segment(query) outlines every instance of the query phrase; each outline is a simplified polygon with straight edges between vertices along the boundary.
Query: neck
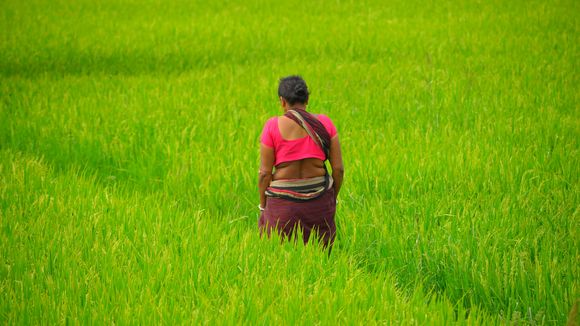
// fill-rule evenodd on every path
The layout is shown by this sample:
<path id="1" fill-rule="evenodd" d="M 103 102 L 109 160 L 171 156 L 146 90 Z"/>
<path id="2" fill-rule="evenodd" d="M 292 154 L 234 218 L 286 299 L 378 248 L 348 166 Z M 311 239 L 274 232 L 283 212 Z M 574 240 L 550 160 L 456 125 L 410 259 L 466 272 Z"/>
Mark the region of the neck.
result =
<path id="1" fill-rule="evenodd" d="M 296 104 L 291 106 L 286 110 L 306 110 L 306 105 L 304 104 Z"/>

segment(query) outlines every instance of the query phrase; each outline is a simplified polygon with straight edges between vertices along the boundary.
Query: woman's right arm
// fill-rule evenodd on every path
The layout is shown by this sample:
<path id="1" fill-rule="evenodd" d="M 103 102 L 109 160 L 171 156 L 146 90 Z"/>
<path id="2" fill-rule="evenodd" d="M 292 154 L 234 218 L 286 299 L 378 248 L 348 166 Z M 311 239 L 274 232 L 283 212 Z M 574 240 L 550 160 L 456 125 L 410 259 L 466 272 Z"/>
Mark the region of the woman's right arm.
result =
<path id="1" fill-rule="evenodd" d="M 267 198 L 265 192 L 270 183 L 272 179 L 272 173 L 275 156 L 274 155 L 274 149 L 263 144 L 261 144 L 260 149 L 260 163 L 258 185 L 260 196 L 260 206 L 265 209 Z"/>
<path id="2" fill-rule="evenodd" d="M 275 159 L 274 150 L 274 141 L 270 132 L 272 125 L 275 120 L 271 117 L 265 124 L 260 137 L 260 163 L 258 183 L 259 193 L 260 207 L 265 208 L 267 199 L 265 192 L 272 179 L 272 172 Z"/>
<path id="3" fill-rule="evenodd" d="M 344 169 L 339 139 L 339 135 L 337 135 L 331 139 L 329 158 L 330 163 L 332 170 L 332 175 L 334 182 L 333 186 L 335 191 L 335 196 L 338 196 L 343 181 Z"/>

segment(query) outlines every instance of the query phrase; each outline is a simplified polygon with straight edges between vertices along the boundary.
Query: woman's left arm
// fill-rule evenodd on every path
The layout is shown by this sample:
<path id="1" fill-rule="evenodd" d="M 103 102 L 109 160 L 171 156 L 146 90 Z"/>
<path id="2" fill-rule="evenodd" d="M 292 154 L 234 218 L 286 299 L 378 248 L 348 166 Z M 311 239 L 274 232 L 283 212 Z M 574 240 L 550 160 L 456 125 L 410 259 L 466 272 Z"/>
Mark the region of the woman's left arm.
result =
<path id="1" fill-rule="evenodd" d="M 260 206 L 265 209 L 266 203 L 267 198 L 265 192 L 270 183 L 272 179 L 272 171 L 274 163 L 274 149 L 263 144 L 260 144 L 260 160 L 259 179 L 258 184 L 260 196 Z"/>

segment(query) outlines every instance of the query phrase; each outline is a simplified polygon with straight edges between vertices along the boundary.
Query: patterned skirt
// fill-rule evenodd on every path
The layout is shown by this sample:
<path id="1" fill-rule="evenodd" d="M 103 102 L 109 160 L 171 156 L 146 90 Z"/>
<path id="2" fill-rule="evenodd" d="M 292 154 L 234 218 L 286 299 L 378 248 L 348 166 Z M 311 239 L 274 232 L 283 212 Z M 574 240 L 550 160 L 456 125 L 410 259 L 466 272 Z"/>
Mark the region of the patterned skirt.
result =
<path id="1" fill-rule="evenodd" d="M 281 180 L 273 181 L 266 192 L 268 197 L 265 209 L 262 213 L 259 220 L 259 226 L 261 233 L 265 232 L 269 236 L 274 228 L 284 238 L 290 239 L 298 228 L 301 230 L 304 244 L 309 242 L 311 234 L 317 234 L 317 240 L 321 242 L 325 248 L 332 246 L 336 233 L 335 217 L 336 207 L 336 199 L 331 177 L 327 176 L 307 179 Z"/>

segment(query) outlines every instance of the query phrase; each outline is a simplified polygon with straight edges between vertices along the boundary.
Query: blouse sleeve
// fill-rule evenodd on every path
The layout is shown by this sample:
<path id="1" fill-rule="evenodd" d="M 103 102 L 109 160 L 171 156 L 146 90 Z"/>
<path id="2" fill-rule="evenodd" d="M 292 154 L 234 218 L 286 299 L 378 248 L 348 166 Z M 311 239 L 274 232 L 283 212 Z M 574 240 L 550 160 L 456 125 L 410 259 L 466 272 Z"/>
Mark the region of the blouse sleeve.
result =
<path id="1" fill-rule="evenodd" d="M 271 131 L 272 119 L 269 119 L 264 126 L 260 139 L 261 143 L 268 147 L 274 147 L 274 143 Z"/>
<path id="2" fill-rule="evenodd" d="M 328 132 L 330 136 L 330 138 L 332 138 L 338 134 L 337 130 L 331 119 L 328 116 L 321 114 L 318 117 L 320 122 L 322 123 Z"/>

